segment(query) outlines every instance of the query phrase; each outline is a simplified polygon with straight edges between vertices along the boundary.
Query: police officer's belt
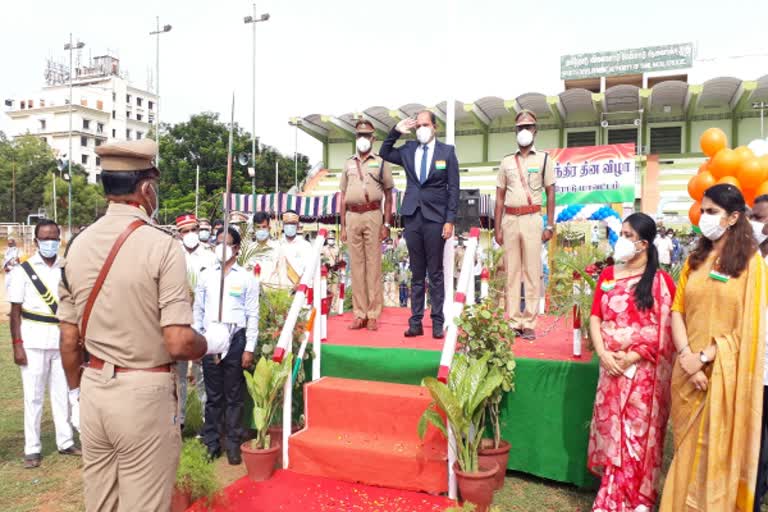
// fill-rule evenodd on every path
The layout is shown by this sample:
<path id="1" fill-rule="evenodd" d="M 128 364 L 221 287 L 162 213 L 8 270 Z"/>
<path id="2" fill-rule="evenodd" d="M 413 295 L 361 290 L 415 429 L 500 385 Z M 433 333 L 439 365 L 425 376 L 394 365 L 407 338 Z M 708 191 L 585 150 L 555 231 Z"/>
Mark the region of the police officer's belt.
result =
<path id="1" fill-rule="evenodd" d="M 381 209 L 381 201 L 372 201 L 367 203 L 354 205 L 346 205 L 346 210 L 351 212 L 360 214 Z"/>
<path id="2" fill-rule="evenodd" d="M 28 260 L 20 265 L 27 275 L 43 301 L 49 308 L 52 314 L 56 316 L 58 304 L 55 296 L 51 293 L 32 267 Z"/>
<path id="3" fill-rule="evenodd" d="M 541 205 L 527 205 L 529 206 L 515 207 L 505 207 L 506 214 L 518 216 L 528 215 L 542 212 L 541 211 Z"/>
<path id="4" fill-rule="evenodd" d="M 45 323 L 54 324 L 59 324 L 59 320 L 54 316 L 37 313 L 22 309 L 21 312 L 21 317 L 26 320 Z"/>
<path id="5" fill-rule="evenodd" d="M 171 364 L 165 364 L 149 368 L 129 368 L 117 366 L 114 366 L 114 371 L 117 373 L 123 372 L 140 371 L 154 372 L 167 373 L 171 371 Z M 101 359 L 91 354 L 88 367 L 97 370 L 101 370 L 106 363 Z"/>

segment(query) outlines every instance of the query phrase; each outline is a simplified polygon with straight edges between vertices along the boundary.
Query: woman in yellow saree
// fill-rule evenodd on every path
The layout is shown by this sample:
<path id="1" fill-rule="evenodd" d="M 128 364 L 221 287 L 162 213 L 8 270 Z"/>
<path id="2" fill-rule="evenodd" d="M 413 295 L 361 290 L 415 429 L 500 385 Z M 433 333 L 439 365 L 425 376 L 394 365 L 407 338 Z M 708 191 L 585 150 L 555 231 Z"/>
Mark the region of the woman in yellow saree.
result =
<path id="1" fill-rule="evenodd" d="M 741 193 L 734 186 L 722 184 L 708 189 L 701 203 L 702 216 L 699 226 L 704 236 L 685 264 L 678 285 L 672 316 L 673 339 L 678 353 L 671 380 L 671 418 L 675 447 L 675 455 L 665 481 L 660 512 L 753 512 L 755 486 L 759 451 L 762 407 L 766 281 L 765 265 L 757 250 L 750 224 L 745 216 L 746 206 Z"/>

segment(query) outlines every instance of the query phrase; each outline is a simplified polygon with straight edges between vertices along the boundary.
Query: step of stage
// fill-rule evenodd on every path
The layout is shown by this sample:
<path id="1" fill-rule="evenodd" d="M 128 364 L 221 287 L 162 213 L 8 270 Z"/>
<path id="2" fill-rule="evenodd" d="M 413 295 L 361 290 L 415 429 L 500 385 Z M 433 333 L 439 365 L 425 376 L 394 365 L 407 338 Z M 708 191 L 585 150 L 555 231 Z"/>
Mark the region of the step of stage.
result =
<path id="1" fill-rule="evenodd" d="M 399 489 L 438 493 L 447 491 L 447 443 L 439 431 L 430 426 L 424 440 L 418 439 L 417 428 L 419 419 L 431 400 L 428 391 L 422 387 L 399 384 L 326 377 L 308 384 L 305 389 L 306 417 L 306 428 L 291 436 L 289 444 L 289 468 L 297 473 Z"/>

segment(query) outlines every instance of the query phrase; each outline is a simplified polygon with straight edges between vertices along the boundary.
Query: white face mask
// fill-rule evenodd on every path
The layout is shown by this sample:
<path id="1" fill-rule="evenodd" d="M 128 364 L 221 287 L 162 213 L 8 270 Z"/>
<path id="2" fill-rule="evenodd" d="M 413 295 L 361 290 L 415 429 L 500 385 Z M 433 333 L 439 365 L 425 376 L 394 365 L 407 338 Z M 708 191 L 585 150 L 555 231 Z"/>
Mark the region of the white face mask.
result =
<path id="1" fill-rule="evenodd" d="M 754 236 L 759 246 L 767 239 L 768 239 L 768 235 L 764 234 L 763 231 L 766 225 L 758 221 L 753 220 L 749 222 L 752 225 Z"/>
<path id="2" fill-rule="evenodd" d="M 208 230 L 200 230 L 198 234 L 198 237 L 201 242 L 205 242 L 209 240 L 210 236 L 210 231 Z"/>
<path id="3" fill-rule="evenodd" d="M 525 129 L 517 132 L 517 142 L 519 147 L 526 147 L 530 146 L 533 142 L 534 138 L 533 133 L 529 130 Z"/>
<path id="4" fill-rule="evenodd" d="M 432 128 L 425 126 L 420 126 L 416 131 L 416 136 L 418 141 L 422 144 L 427 144 L 432 139 L 433 133 Z"/>
<path id="5" fill-rule="evenodd" d="M 329 244 L 327 245 L 331 247 L 335 246 L 335 239 L 329 239 L 327 243 Z"/>
<path id="6" fill-rule="evenodd" d="M 228 261 L 232 258 L 233 252 L 232 247 L 223 243 L 216 246 L 215 250 L 215 254 L 218 261 L 226 263 Z"/>
<path id="7" fill-rule="evenodd" d="M 726 230 L 726 228 L 721 225 L 722 216 L 713 214 L 702 214 L 699 224 L 699 227 L 703 235 L 711 241 L 717 241 L 722 237 Z"/>
<path id="8" fill-rule="evenodd" d="M 200 239 L 197 232 L 187 232 L 182 238 L 183 245 L 188 249 L 194 249 L 199 243 Z"/>
<path id="9" fill-rule="evenodd" d="M 366 153 L 370 150 L 371 146 L 371 142 L 368 138 L 364 137 L 358 137 L 356 141 L 356 146 L 357 150 L 361 153 Z"/>
<path id="10" fill-rule="evenodd" d="M 627 262 L 634 258 L 639 252 L 636 248 L 636 243 L 624 237 L 620 237 L 614 248 L 613 254 L 615 261 Z"/>

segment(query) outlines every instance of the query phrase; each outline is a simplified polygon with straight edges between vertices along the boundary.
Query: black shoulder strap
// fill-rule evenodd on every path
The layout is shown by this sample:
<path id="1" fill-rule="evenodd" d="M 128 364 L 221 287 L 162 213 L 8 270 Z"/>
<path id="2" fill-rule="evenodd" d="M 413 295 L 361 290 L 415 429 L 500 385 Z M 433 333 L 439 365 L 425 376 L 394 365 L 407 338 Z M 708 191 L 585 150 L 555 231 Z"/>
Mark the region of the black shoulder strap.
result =
<path id="1" fill-rule="evenodd" d="M 54 295 L 50 292 L 34 270 L 28 261 L 23 262 L 20 267 L 25 271 L 33 285 L 43 301 L 47 304 L 53 315 L 57 315 L 58 304 Z"/>
<path id="2" fill-rule="evenodd" d="M 548 152 L 544 152 L 545 157 L 544 160 L 542 172 L 542 185 L 545 186 L 546 180 L 546 172 L 548 160 Z"/>

